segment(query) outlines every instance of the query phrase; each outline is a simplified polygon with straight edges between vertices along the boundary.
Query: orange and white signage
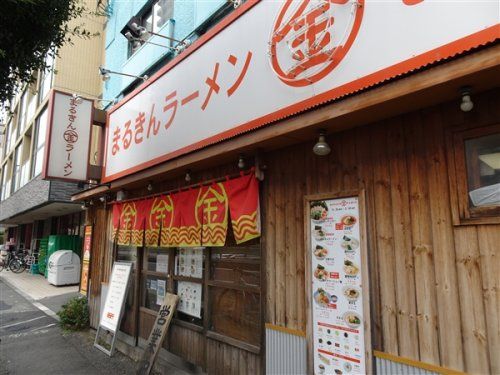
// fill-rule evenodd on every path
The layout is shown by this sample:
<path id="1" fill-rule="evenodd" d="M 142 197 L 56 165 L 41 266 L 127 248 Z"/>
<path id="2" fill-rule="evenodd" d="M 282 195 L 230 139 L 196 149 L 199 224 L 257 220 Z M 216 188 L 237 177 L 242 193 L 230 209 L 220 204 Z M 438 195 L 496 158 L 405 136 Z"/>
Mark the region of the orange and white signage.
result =
<path id="1" fill-rule="evenodd" d="M 55 179 L 67 181 L 86 181 L 88 174 L 89 157 L 91 136 L 91 131 L 93 120 L 93 101 L 81 98 L 77 99 L 70 94 L 54 90 L 52 90 L 49 102 L 49 114 L 48 129 L 46 139 L 45 156 L 42 174 L 42 179 Z"/>
<path id="2" fill-rule="evenodd" d="M 186 153 L 357 91 L 497 39 L 499 34 L 499 5 L 497 1 L 389 0 L 249 0 L 112 109 L 109 113 L 103 181 L 110 181 Z"/>

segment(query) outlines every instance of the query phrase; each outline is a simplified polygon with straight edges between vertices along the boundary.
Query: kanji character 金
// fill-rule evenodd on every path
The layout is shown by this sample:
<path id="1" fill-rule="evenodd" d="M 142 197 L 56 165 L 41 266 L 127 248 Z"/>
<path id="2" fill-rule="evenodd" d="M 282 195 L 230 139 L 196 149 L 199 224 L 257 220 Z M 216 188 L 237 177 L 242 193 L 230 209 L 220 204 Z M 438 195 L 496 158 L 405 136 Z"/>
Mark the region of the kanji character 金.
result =
<path id="1" fill-rule="evenodd" d="M 132 132 L 130 129 L 131 122 L 130 120 L 125 123 L 125 131 L 122 140 L 124 148 L 124 149 L 128 149 L 132 141 Z"/>
<path id="2" fill-rule="evenodd" d="M 135 132 L 134 139 L 136 144 L 142 143 L 143 139 L 143 138 L 142 134 L 144 129 L 145 117 L 145 112 L 140 112 L 135 120 Z"/>
<path id="3" fill-rule="evenodd" d="M 112 151 L 112 155 L 116 155 L 116 153 L 118 153 L 120 149 L 118 142 L 120 139 L 120 128 L 118 127 L 116 127 L 113 133 L 113 140 Z"/>
<path id="4" fill-rule="evenodd" d="M 202 110 L 205 110 L 208 104 L 212 94 L 214 91 L 217 95 L 221 87 L 216 82 L 218 74 L 219 68 L 220 63 L 216 63 L 214 70 L 214 72 L 212 78 L 208 77 L 207 78 L 205 82 L 209 87 L 209 91 L 208 89 L 207 95 L 201 107 Z"/>
<path id="5" fill-rule="evenodd" d="M 165 112 L 171 109 L 173 109 L 171 114 L 168 120 L 165 124 L 165 129 L 168 129 L 171 125 L 175 117 L 177 108 L 178 100 L 176 99 L 171 102 L 167 104 L 163 107 L 163 112 Z M 168 94 L 165 98 L 165 102 L 167 102 L 172 99 L 176 97 L 177 92 L 173 91 L 172 93 Z"/>
<path id="6" fill-rule="evenodd" d="M 227 96 L 230 97 L 238 88 L 243 80 L 244 77 L 248 69 L 252 56 L 252 52 L 248 51 L 247 56 L 242 69 L 238 77 L 235 82 L 227 91 Z M 228 58 L 228 62 L 234 66 L 236 66 L 237 60 L 235 56 L 231 54 Z"/>
<path id="7" fill-rule="evenodd" d="M 148 129 L 147 133 L 147 137 L 148 139 L 150 138 L 151 130 L 153 131 L 153 135 L 156 136 L 159 130 L 160 124 L 160 120 L 156 121 L 156 117 L 154 116 L 154 112 L 155 104 L 152 104 L 152 108 L 150 114 Z"/>

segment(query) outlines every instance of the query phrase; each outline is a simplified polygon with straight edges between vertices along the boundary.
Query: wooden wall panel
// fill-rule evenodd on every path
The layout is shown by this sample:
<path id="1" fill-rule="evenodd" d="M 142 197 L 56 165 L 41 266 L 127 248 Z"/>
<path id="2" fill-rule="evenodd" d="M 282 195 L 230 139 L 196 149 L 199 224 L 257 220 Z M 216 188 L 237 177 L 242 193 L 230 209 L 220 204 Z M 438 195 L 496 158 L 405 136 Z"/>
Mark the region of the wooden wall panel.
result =
<path id="1" fill-rule="evenodd" d="M 203 367 L 205 363 L 205 345 L 206 339 L 203 334 L 174 324 L 171 325 L 169 335 L 163 346 L 172 353 L 179 356 L 185 360 L 198 366 Z"/>
<path id="2" fill-rule="evenodd" d="M 109 237 L 111 220 L 109 213 L 103 206 L 94 206 L 86 211 L 86 225 L 93 225 L 93 234 L 91 254 L 90 283 L 90 293 L 89 304 L 91 327 L 97 328 L 99 322 L 101 287 L 101 282 L 108 282 L 112 265 L 112 247 Z"/>
<path id="3" fill-rule="evenodd" d="M 477 235 L 477 229 L 471 225 L 464 227 L 458 227 L 454 229 L 454 235 L 456 246 L 456 256 L 458 287 L 460 295 L 461 321 L 463 340 L 464 358 L 465 368 L 472 373 L 485 374 L 490 372 L 488 357 L 488 345 L 486 328 L 485 313 L 482 290 L 481 269 L 481 263 Z"/>
<path id="4" fill-rule="evenodd" d="M 488 348 L 489 352 L 491 372 L 493 374 L 500 374 L 500 299 L 499 295 L 500 285 L 500 279 L 499 275 L 500 265 L 500 225 L 492 225 L 488 226 L 478 226 L 478 242 L 481 259 L 482 283 L 482 289 L 485 308 L 485 316 L 487 331 Z"/>
<path id="5" fill-rule="evenodd" d="M 463 370 L 463 355 L 461 326 L 457 324 L 460 320 L 460 311 L 455 259 L 455 251 L 449 194 L 448 179 L 442 177 L 447 175 L 447 169 L 442 126 L 443 122 L 439 111 L 434 110 L 424 114 L 422 119 L 425 124 L 425 130 L 427 137 L 426 157 L 429 188 L 429 193 L 431 220 L 430 219 L 434 249 L 434 268 L 436 284 L 436 301 L 437 305 L 441 363 L 445 367 L 452 367 L 459 370 Z"/>
<path id="6" fill-rule="evenodd" d="M 231 374 L 246 375 L 258 375 L 262 373 L 260 356 L 249 352 L 212 339 L 207 339 L 207 373 L 215 375 L 227 375 Z"/>
<path id="7" fill-rule="evenodd" d="M 393 223 L 394 245 L 395 288 L 397 312 L 398 347 L 400 356 L 412 358 L 419 358 L 418 340 L 417 319 L 416 313 L 415 279 L 412 248 L 411 225 L 409 195 L 409 185 L 405 153 L 404 132 L 400 120 L 393 126 L 389 127 L 387 134 L 388 156 L 388 163 L 390 178 Z"/>
<path id="8" fill-rule="evenodd" d="M 367 225 L 373 345 L 375 349 L 457 370 L 476 373 L 500 373 L 499 357 L 495 353 L 500 352 L 498 277 L 500 244 L 500 225 L 453 226 L 448 175 L 452 163 L 447 159 L 445 135 L 450 126 L 471 127 L 500 123 L 500 93 L 496 90 L 474 97 L 475 110 L 467 114 L 461 113 L 456 102 L 444 104 L 352 130 L 330 135 L 327 139 L 333 151 L 326 157 L 315 156 L 312 152 L 313 141 L 266 154 L 267 171 L 264 186 L 267 214 L 263 218 L 267 267 L 266 322 L 304 331 L 305 302 L 299 300 L 304 297 L 300 287 L 305 284 L 303 267 L 304 251 L 303 227 L 304 213 L 301 204 L 304 195 L 364 189 L 366 194 Z M 298 298 L 297 304 L 290 303 L 291 298 Z M 296 266 L 295 276 L 290 267 Z M 299 288 L 295 293 L 290 287 Z"/>

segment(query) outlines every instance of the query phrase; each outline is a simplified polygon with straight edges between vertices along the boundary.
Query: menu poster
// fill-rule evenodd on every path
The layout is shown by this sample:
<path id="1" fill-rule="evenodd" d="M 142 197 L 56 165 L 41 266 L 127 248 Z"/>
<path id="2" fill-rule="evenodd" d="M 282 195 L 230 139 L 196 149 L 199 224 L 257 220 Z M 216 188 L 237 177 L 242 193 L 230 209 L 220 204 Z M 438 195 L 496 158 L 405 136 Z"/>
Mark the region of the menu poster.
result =
<path id="1" fill-rule="evenodd" d="M 113 332 L 116 332 L 119 326 L 124 303 L 127 293 L 132 267 L 132 263 L 119 262 L 115 262 L 113 266 L 112 272 L 103 310 L 101 316 L 100 326 Z"/>
<path id="2" fill-rule="evenodd" d="M 191 282 L 179 281 L 177 294 L 180 298 L 177 310 L 194 317 L 201 318 L 202 289 L 202 284 L 195 283 Z"/>
<path id="3" fill-rule="evenodd" d="M 156 272 L 167 273 L 168 273 L 168 254 L 158 254 L 157 257 L 156 268 Z"/>
<path id="4" fill-rule="evenodd" d="M 364 337 L 363 294 L 369 292 L 362 288 L 360 225 L 358 196 L 335 199 L 310 201 L 309 208 L 311 276 L 312 318 L 313 362 L 314 374 L 366 374 L 365 342 Z"/>
<path id="5" fill-rule="evenodd" d="M 177 258 L 177 275 L 195 278 L 202 278 L 203 270 L 203 252 L 204 248 L 180 248 Z"/>

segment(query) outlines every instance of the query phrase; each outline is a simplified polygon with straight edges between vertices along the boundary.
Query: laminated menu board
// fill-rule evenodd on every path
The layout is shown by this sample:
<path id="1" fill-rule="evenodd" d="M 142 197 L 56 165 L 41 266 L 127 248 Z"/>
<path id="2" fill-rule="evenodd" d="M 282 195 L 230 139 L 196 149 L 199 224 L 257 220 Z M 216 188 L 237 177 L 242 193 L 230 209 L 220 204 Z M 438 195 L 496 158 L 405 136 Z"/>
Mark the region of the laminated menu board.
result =
<path id="1" fill-rule="evenodd" d="M 316 374 L 363 374 L 371 372 L 371 364 L 369 326 L 368 286 L 366 258 L 366 246 L 364 240 L 363 213 L 360 207 L 360 196 L 351 196 L 341 197 L 315 196 L 306 199 L 306 207 L 308 231 L 308 248 L 306 258 L 310 285 L 308 292 L 311 309 L 308 313 L 309 347 L 309 360 L 310 372 Z"/>

